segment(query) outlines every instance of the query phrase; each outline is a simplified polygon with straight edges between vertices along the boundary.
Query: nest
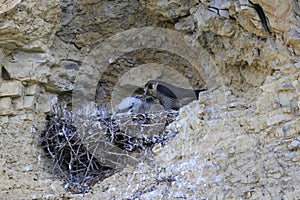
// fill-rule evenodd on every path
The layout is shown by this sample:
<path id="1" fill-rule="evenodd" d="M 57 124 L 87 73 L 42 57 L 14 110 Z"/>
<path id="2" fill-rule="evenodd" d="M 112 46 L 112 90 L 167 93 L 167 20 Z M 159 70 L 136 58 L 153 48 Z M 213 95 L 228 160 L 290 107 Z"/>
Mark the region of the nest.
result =
<path id="1" fill-rule="evenodd" d="M 163 111 L 158 113 L 140 114 L 123 114 L 115 116 L 111 115 L 91 116 L 86 116 L 74 115 L 63 106 L 56 106 L 51 113 L 47 117 L 47 123 L 45 128 L 41 135 L 41 145 L 47 155 L 52 161 L 52 172 L 65 181 L 65 188 L 72 193 L 87 193 L 94 185 L 124 168 L 127 164 L 134 165 L 146 159 L 151 159 L 151 149 L 157 144 L 165 145 L 169 138 L 177 134 L 177 132 L 171 132 L 167 133 L 165 130 L 166 126 L 172 122 L 179 114 L 175 111 Z"/>

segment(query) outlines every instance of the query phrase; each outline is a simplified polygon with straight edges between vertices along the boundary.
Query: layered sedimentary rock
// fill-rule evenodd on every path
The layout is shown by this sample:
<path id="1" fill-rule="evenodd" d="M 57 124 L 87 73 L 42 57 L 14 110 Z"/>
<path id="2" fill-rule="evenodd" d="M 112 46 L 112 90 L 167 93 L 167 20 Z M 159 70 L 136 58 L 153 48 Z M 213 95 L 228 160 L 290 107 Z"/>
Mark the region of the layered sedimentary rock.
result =
<path id="1" fill-rule="evenodd" d="M 113 102 L 116 85 L 133 91 L 142 85 L 142 81 L 127 81 L 128 77 L 141 80 L 164 77 L 163 70 L 152 70 L 150 74 L 145 73 L 145 67 L 166 66 L 177 72 L 194 87 L 210 86 L 208 92 L 200 94 L 200 99 L 181 109 L 178 119 L 169 126 L 168 130 L 176 130 L 180 132 L 164 146 L 156 145 L 153 150 L 153 162 L 130 166 L 99 183 L 84 197 L 97 200 L 101 196 L 107 199 L 135 198 L 148 199 L 202 198 L 245 199 L 296 199 L 300 194 L 299 165 L 300 153 L 300 117 L 299 113 L 300 97 L 299 29 L 300 5 L 297 0 L 285 1 L 257 0 L 221 1 L 143 0 L 125 1 L 87 0 L 65 1 L 54 0 L 48 1 L 12 1 L 0 1 L 0 145 L 1 197 L 5 199 L 26 198 L 30 199 L 82 197 L 83 196 L 67 193 L 61 180 L 51 174 L 51 163 L 45 157 L 39 144 L 40 133 L 44 127 L 46 114 L 51 110 L 51 102 L 64 98 L 70 103 L 78 82 L 78 74 L 89 87 L 90 78 L 95 66 L 108 65 L 105 69 L 100 67 L 95 71 L 99 74 L 95 97 L 98 102 Z M 192 49 L 204 49 L 206 53 L 200 52 L 188 56 L 203 65 L 199 68 L 196 63 L 185 59 L 183 50 L 180 55 L 169 45 L 169 52 L 165 47 L 165 43 L 176 41 L 168 32 L 157 32 L 153 35 L 137 34 L 135 38 L 121 38 L 132 30 L 136 33 L 146 27 L 154 27 L 177 32 L 184 37 L 178 38 L 178 43 L 184 41 Z M 119 36 L 121 40 L 133 42 L 118 46 L 108 40 Z M 157 42 L 156 49 L 135 49 L 136 46 L 151 45 L 151 41 Z M 102 48 L 104 43 L 114 45 L 115 52 Z M 126 52 L 120 57 L 113 57 L 121 53 Z M 106 63 L 97 63 L 102 59 Z"/>

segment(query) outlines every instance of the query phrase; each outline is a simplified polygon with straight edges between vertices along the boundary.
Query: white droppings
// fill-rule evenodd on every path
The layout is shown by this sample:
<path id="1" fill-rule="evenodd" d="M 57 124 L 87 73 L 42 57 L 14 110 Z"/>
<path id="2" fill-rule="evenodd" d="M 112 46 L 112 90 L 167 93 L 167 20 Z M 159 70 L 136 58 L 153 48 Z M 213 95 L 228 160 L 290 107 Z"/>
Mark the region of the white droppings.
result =
<path id="1" fill-rule="evenodd" d="M 27 172 L 31 170 L 32 169 L 32 165 L 30 164 L 28 164 L 25 168 L 26 173 Z"/>

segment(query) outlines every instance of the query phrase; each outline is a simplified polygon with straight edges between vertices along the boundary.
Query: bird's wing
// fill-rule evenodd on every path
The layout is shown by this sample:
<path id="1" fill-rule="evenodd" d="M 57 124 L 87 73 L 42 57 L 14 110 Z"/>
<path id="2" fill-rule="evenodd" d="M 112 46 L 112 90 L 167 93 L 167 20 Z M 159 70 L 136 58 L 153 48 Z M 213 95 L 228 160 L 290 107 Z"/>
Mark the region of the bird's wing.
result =
<path id="1" fill-rule="evenodd" d="M 166 96 L 170 97 L 171 98 L 177 98 L 175 94 L 172 90 L 165 86 L 161 84 L 158 84 L 156 90 L 165 95 Z"/>

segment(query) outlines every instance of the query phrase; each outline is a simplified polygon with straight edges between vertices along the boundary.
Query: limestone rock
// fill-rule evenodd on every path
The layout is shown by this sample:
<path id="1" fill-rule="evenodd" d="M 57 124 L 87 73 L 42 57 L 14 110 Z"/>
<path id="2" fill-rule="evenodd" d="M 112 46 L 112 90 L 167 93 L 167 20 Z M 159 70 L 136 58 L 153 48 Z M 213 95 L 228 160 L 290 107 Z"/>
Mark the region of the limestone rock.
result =
<path id="1" fill-rule="evenodd" d="M 197 2 L 193 0 L 191 1 L 171 0 L 162 1 L 156 0 L 148 1 L 144 0 L 140 0 L 141 5 L 152 12 L 156 15 L 157 15 L 162 19 L 171 19 L 176 18 L 187 15 L 191 6 Z"/>
<path id="2" fill-rule="evenodd" d="M 22 96 L 22 95 L 24 91 L 24 87 L 21 82 L 17 81 L 12 81 L 14 82 L 0 82 L 0 97 L 10 96 L 11 97 L 18 97 Z"/>
<path id="3" fill-rule="evenodd" d="M 15 109 L 18 110 L 34 110 L 34 107 L 36 103 L 36 98 L 33 96 L 26 96 L 19 98 L 13 100 L 17 103 L 16 104 Z"/>
<path id="4" fill-rule="evenodd" d="M 149 20 L 148 14 L 145 11 L 138 0 L 116 2 L 112 1 L 96 1 L 85 0 L 81 1 L 63 1 L 62 5 L 64 11 L 62 17 L 62 22 L 67 25 L 61 27 L 57 34 L 61 40 L 71 44 L 75 44 L 76 47 L 85 47 L 90 48 L 90 45 L 94 46 L 98 39 L 103 40 L 113 35 L 113 33 L 120 32 L 128 29 L 132 26 L 140 27 L 141 23 L 146 26 L 157 24 L 154 20 Z M 112 24 L 110 20 L 115 21 Z M 94 31 L 85 31 L 91 29 Z M 138 21 L 135 19 L 139 18 Z M 104 28 L 109 27 L 111 28 Z"/>
<path id="5" fill-rule="evenodd" d="M 51 75 L 48 79 L 48 83 L 46 87 L 49 91 L 70 91 L 73 89 L 76 76 L 79 69 L 78 64 L 74 62 L 70 61 L 63 61 L 61 64 L 60 68 L 55 68 L 51 70 Z"/>
<path id="6" fill-rule="evenodd" d="M 2 97 L 4 98 L 0 98 L 0 108 L 5 109 L 10 109 L 12 105 L 11 106 L 12 101 L 11 97 Z"/>
<path id="7" fill-rule="evenodd" d="M 180 21 L 175 24 L 175 30 L 184 31 L 188 32 L 189 31 L 193 31 L 195 28 L 194 21 L 192 17 L 190 16 L 182 19 L 180 19 Z"/>
<path id="8" fill-rule="evenodd" d="M 23 61 L 15 62 L 9 62 L 5 63 L 5 68 L 8 72 L 10 77 L 14 79 L 26 81 L 28 81 L 45 82 L 50 70 L 48 66 L 46 66 L 42 63 L 40 63 L 36 61 L 27 61 L 21 60 Z"/>
<path id="9" fill-rule="evenodd" d="M 228 20 L 224 20 L 220 18 L 220 16 L 216 13 L 206 9 L 198 8 L 193 16 L 197 22 L 198 26 L 199 29 L 203 31 L 211 31 L 219 35 L 230 37 L 235 33 L 234 25 Z"/>
<path id="10" fill-rule="evenodd" d="M 96 62 L 93 56 L 101 56 L 109 65 L 100 78 L 99 96 L 109 103 L 113 102 L 113 92 L 119 88 L 121 92 L 115 94 L 130 96 L 130 85 L 136 89 L 144 85 L 141 77 L 154 79 L 165 77 L 177 84 L 186 78 L 188 85 L 204 86 L 207 82 L 211 83 L 208 91 L 200 94 L 200 101 L 195 101 L 181 109 L 176 121 L 168 126 L 168 131 L 180 131 L 164 145 L 156 145 L 149 156 L 149 162 L 141 163 L 135 167 L 129 166 L 95 186 L 92 192 L 85 194 L 85 198 L 92 199 L 142 199 L 298 199 L 300 191 L 299 169 L 300 95 L 300 43 L 300 3 L 296 0 L 287 1 L 273 0 L 252 0 L 253 4 L 258 4 L 268 19 L 267 23 L 272 33 L 268 34 L 264 28 L 260 17 L 248 0 L 225 1 L 221 0 L 190 0 L 133 0 L 129 1 L 61 0 L 38 1 L 0 0 L 0 143 L 1 199 L 42 199 L 46 198 L 59 199 L 82 199 L 82 195 L 67 193 L 61 181 L 52 175 L 50 164 L 43 153 L 39 144 L 40 131 L 44 129 L 45 113 L 50 111 L 52 105 L 61 101 L 71 99 L 71 93 L 78 78 L 77 74 L 81 69 L 84 73 L 83 82 L 90 86 L 89 66 L 96 66 L 100 69 L 103 63 Z M 121 58 L 113 58 L 111 50 L 95 52 L 111 36 L 122 36 L 122 31 L 137 30 L 143 27 L 157 27 L 176 30 L 184 35 L 189 47 L 181 51 L 181 55 L 161 50 L 159 44 L 157 49 L 142 49 L 136 50 L 132 47 L 135 43 L 121 45 L 124 38 L 113 44 L 117 51 L 127 50 Z M 188 50 L 196 46 L 202 46 L 206 53 L 196 51 L 193 57 L 208 71 L 201 71 L 196 63 L 181 58 Z M 151 41 L 159 41 L 162 46 L 173 38 L 156 32 Z M 173 70 L 138 70 L 143 65 L 147 69 L 155 65 L 168 66 Z M 147 34 L 137 35 L 135 42 L 148 45 Z M 183 76 L 175 76 L 174 70 Z M 205 77 L 213 72 L 215 76 Z M 52 101 L 58 97 L 60 101 Z"/>
<path id="11" fill-rule="evenodd" d="M 29 84 L 31 85 L 26 85 L 25 90 L 25 95 L 29 96 L 34 95 L 39 92 L 39 89 L 38 84 Z"/>
<path id="12" fill-rule="evenodd" d="M 0 43 L 2 48 L 9 49 L 23 48 L 27 45 L 39 40 L 44 43 L 48 43 L 48 39 L 54 34 L 53 29 L 56 29 L 60 10 L 59 5 L 60 1 L 56 0 L 47 3 L 41 2 L 27 2 L 16 0 L 12 0 L 8 1 L 3 1 L 4 6 L 1 6 L 1 12 L 5 12 L 6 16 L 1 18 L 0 23 Z M 14 7 L 18 7 L 20 9 L 12 9 Z M 6 11 L 10 9 L 10 12 L 6 12 Z"/>
<path id="13" fill-rule="evenodd" d="M 9 120 L 8 116 L 0 116 L 0 123 L 1 125 L 5 124 L 9 122 Z M 0 128 L 0 130 L 1 130 L 1 129 Z"/>
<path id="14" fill-rule="evenodd" d="M 0 14 L 4 13 L 12 9 L 22 1 L 20 0 L 11 0 L 7 1 L 5 0 L 1 0 L 0 3 L 1 7 L 0 10 Z"/>

